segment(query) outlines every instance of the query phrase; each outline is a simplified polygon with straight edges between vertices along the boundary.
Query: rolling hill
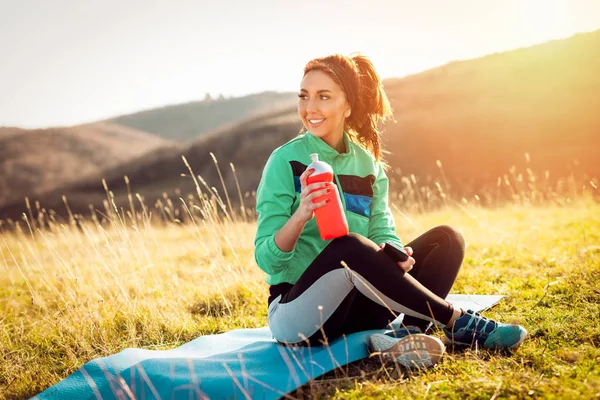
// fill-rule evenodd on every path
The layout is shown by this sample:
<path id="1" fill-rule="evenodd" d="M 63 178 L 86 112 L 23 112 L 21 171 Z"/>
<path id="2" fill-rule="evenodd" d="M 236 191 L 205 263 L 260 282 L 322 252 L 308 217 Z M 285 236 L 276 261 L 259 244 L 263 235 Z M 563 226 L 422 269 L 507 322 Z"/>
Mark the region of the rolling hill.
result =
<path id="1" fill-rule="evenodd" d="M 262 92 L 241 97 L 231 98 L 219 98 L 167 106 L 116 117 L 108 121 L 148 132 L 151 132 L 166 139 L 180 141 L 191 141 L 203 134 L 212 130 L 229 126 L 257 114 L 269 113 L 295 105 L 296 99 L 292 93 Z"/>
<path id="2" fill-rule="evenodd" d="M 95 176 L 105 168 L 116 165 L 162 146 L 169 146 L 171 142 L 148 133 L 109 123 L 95 123 L 63 128 L 56 128 L 27 130 L 16 128 L 0 128 L 0 205 L 13 201 L 22 201 L 25 195 L 31 196 L 45 192 L 59 186 L 65 186 L 85 176 Z"/>
<path id="3" fill-rule="evenodd" d="M 494 54 L 472 60 L 458 61 L 414 75 L 383 82 L 395 113 L 395 120 L 383 126 L 385 147 L 391 154 L 386 154 L 392 190 L 399 188 L 401 178 L 413 174 L 420 183 L 443 179 L 445 190 L 459 196 L 471 196 L 496 185 L 497 180 L 512 169 L 525 174 L 528 168 L 536 174 L 545 174 L 552 180 L 572 176 L 581 179 L 600 176 L 600 74 L 600 30 L 505 53 Z M 124 174 L 129 177 L 133 191 L 142 194 L 150 206 L 164 192 L 176 197 L 194 192 L 191 179 L 180 175 L 188 172 L 181 159 L 182 154 L 188 159 L 195 172 L 222 192 L 210 152 L 215 154 L 230 193 L 235 191 L 235 182 L 228 164 L 234 163 L 242 192 L 248 196 L 248 206 L 252 203 L 251 191 L 257 186 L 264 163 L 272 150 L 297 134 L 301 125 L 293 107 L 268 115 L 263 115 L 205 135 L 185 148 L 154 153 L 102 173 L 120 205 L 126 205 Z M 60 193 L 65 193 L 76 212 L 88 213 L 88 203 L 100 207 L 105 196 L 99 175 L 87 181 L 40 197 L 44 206 L 61 211 Z M 24 205 L 15 203 L 0 209 L 0 219 L 19 217 Z"/>

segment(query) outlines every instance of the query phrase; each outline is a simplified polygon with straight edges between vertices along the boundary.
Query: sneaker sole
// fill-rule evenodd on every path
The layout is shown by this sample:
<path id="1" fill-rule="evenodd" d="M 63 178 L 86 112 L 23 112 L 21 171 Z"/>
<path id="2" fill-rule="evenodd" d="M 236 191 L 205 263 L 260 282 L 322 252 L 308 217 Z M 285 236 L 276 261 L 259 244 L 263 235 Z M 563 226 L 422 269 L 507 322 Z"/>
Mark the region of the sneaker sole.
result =
<path id="1" fill-rule="evenodd" d="M 439 362 L 445 351 L 445 347 L 442 341 L 435 337 L 423 334 L 413 334 L 404 337 L 391 347 L 380 353 L 384 360 L 393 359 L 401 365 L 407 368 L 426 368 L 431 367 Z"/>

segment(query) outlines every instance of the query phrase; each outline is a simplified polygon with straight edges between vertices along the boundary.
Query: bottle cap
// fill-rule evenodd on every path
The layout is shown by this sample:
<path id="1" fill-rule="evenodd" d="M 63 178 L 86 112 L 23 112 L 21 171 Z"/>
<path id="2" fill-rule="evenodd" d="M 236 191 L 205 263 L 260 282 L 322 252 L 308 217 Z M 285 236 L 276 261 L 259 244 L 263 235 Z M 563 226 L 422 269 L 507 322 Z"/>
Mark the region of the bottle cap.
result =
<path id="1" fill-rule="evenodd" d="M 312 162 L 311 163 L 308 167 L 309 168 L 313 168 L 314 170 L 312 176 L 315 176 L 324 173 L 333 173 L 333 170 L 331 166 L 325 162 L 319 160 L 318 155 L 317 153 L 311 153 L 310 156 Z"/>

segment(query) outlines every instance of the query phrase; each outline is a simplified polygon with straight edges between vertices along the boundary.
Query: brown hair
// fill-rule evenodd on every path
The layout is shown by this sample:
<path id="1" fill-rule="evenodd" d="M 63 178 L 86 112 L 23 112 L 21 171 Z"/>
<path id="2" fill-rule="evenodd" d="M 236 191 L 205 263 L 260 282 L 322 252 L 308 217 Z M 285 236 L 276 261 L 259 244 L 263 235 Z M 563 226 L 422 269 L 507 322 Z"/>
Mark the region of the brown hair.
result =
<path id="1" fill-rule="evenodd" d="M 350 57 L 338 54 L 314 59 L 308 62 L 304 69 L 304 75 L 313 70 L 320 70 L 328 74 L 343 90 L 347 100 L 351 107 L 351 114 L 346 120 L 345 130 L 347 130 L 351 139 L 372 153 L 376 160 L 380 160 L 381 152 L 380 132 L 377 127 L 379 122 L 392 117 L 392 111 L 379 76 L 373 64 L 367 57 L 360 54 L 356 54 Z"/>

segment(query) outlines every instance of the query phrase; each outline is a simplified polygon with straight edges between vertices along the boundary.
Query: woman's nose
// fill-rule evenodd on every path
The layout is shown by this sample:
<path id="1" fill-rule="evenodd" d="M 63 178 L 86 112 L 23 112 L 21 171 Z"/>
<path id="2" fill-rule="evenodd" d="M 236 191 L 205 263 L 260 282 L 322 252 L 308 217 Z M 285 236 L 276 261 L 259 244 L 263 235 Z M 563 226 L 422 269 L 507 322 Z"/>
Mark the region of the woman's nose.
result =
<path id="1" fill-rule="evenodd" d="M 307 103 L 306 109 L 308 113 L 318 111 L 318 109 L 316 101 L 312 100 L 309 100 Z"/>

